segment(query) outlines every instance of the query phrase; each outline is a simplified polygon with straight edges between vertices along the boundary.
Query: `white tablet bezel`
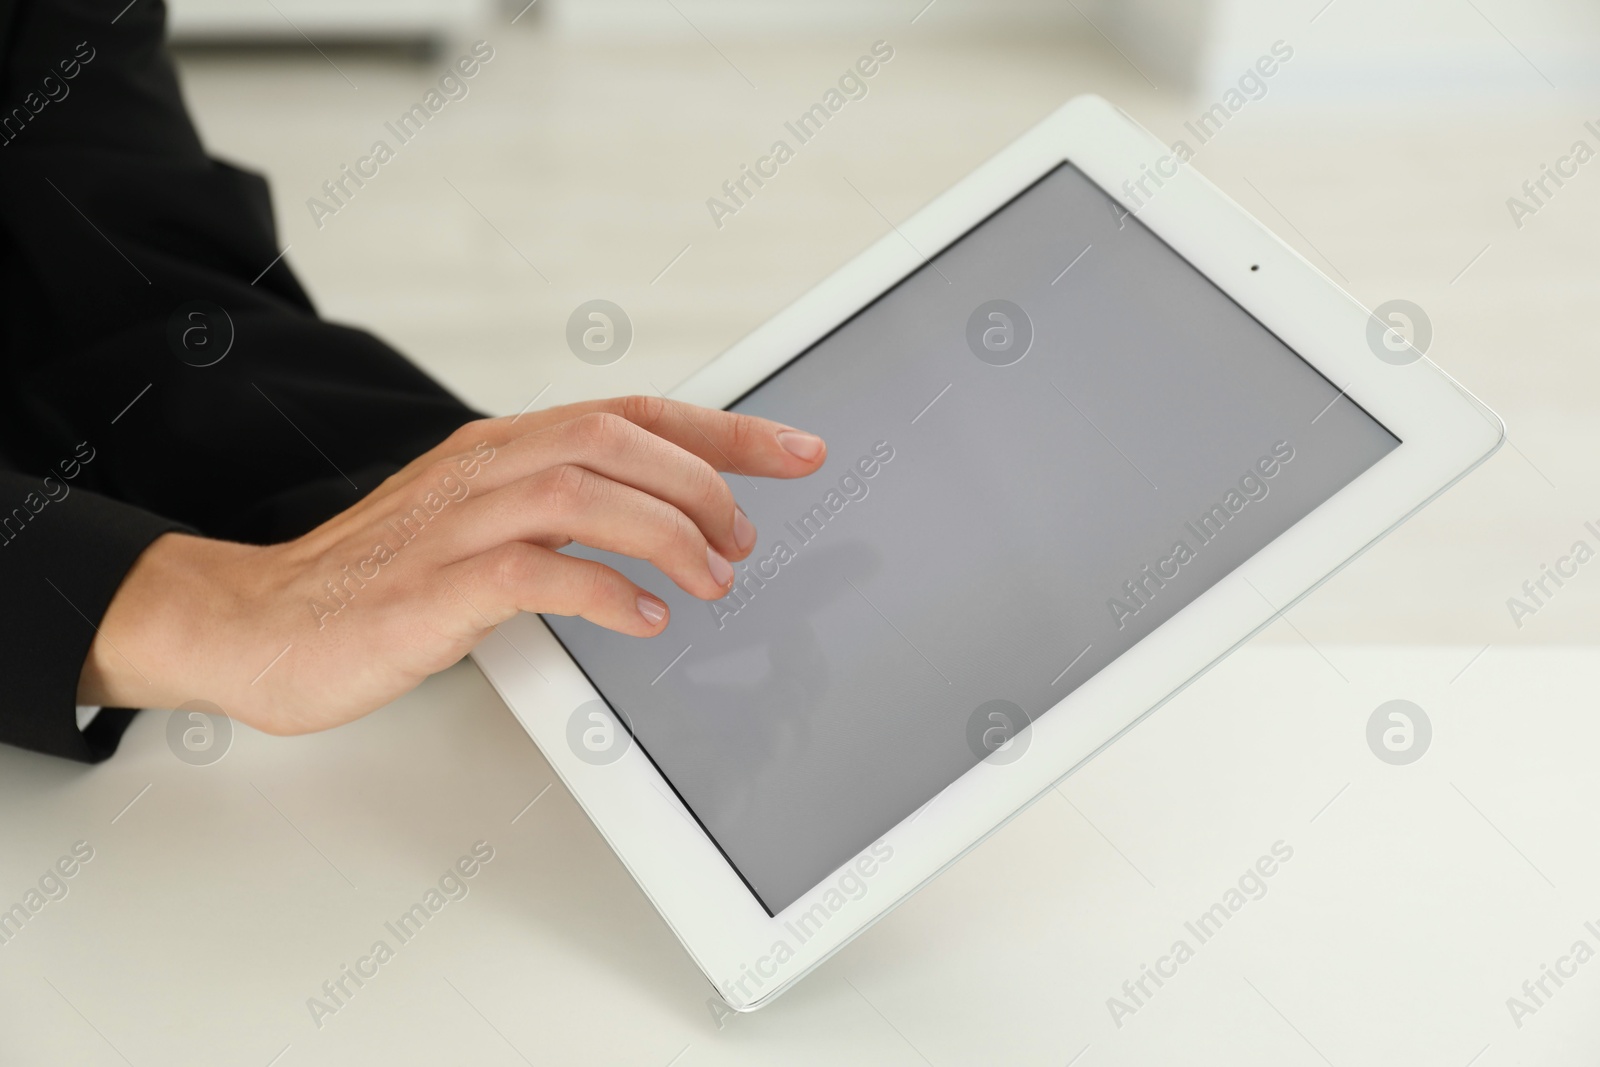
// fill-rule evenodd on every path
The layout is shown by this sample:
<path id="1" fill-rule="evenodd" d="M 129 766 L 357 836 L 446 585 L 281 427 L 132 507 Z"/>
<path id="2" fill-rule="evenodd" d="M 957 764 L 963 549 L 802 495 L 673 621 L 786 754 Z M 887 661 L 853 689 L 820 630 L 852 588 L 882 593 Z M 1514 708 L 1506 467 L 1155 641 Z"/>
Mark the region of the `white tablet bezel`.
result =
<path id="1" fill-rule="evenodd" d="M 1371 314 L 1124 113 L 1099 97 L 1072 100 L 673 391 L 674 397 L 712 407 L 726 407 L 1065 160 L 1070 161 L 1265 326 L 1398 436 L 1402 444 L 1034 722 L 1024 757 L 1005 766 L 979 763 L 866 851 L 777 916 L 770 917 L 636 744 L 610 765 L 592 766 L 568 746 L 568 719 L 597 693 L 537 615 L 522 615 L 506 623 L 473 653 L 481 667 L 717 991 L 737 1011 L 762 1006 L 906 898 L 1358 554 L 1490 456 L 1504 438 L 1500 419 L 1425 358 L 1401 365 L 1377 357 L 1368 339 Z"/>

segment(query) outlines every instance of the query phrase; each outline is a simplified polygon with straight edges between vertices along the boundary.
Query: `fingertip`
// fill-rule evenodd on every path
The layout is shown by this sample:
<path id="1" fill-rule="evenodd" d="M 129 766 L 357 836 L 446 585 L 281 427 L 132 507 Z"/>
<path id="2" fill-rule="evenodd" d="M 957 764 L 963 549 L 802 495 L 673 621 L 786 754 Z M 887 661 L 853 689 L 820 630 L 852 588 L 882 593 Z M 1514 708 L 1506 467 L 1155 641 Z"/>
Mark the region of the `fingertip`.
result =
<path id="1" fill-rule="evenodd" d="M 820 465 L 826 454 L 826 443 L 819 436 L 793 429 L 786 429 L 778 432 L 777 439 L 781 447 L 790 454 L 810 465 Z"/>
<path id="2" fill-rule="evenodd" d="M 645 636 L 652 636 L 664 629 L 670 611 L 664 602 L 648 593 L 639 593 L 636 598 L 636 608 L 644 622 L 648 632 Z"/>
<path id="3" fill-rule="evenodd" d="M 733 535 L 738 554 L 735 558 L 742 559 L 755 547 L 758 535 L 755 527 L 741 508 L 735 505 L 735 510 L 733 526 Z"/>
<path id="4" fill-rule="evenodd" d="M 730 562 L 712 546 L 708 544 L 706 551 L 707 567 L 709 574 L 720 590 L 718 597 L 724 595 L 734 582 L 735 572 Z"/>

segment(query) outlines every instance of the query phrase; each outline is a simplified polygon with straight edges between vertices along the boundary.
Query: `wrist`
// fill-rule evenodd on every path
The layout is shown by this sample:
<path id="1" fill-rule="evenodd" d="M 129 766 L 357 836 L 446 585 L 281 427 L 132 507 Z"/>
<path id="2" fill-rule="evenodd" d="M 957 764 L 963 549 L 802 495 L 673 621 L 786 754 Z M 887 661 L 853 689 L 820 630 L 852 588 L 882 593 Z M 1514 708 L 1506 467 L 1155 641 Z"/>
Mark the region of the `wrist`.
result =
<path id="1" fill-rule="evenodd" d="M 175 707 L 195 698 L 221 702 L 226 635 L 234 631 L 248 595 L 238 588 L 238 575 L 252 573 L 247 560 L 263 549 L 171 532 L 153 540 L 128 571 L 101 619 L 79 678 L 77 704 L 130 707 Z"/>

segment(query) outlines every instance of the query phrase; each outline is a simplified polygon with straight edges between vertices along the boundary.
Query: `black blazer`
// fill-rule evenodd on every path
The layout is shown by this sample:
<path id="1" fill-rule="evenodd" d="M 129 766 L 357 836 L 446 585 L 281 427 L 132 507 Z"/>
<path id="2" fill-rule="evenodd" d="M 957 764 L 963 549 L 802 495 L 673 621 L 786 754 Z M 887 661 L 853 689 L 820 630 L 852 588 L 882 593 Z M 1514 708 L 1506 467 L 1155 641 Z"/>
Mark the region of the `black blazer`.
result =
<path id="1" fill-rule="evenodd" d="M 154 538 L 174 529 L 254 544 L 289 539 L 343 509 L 476 414 L 384 343 L 368 334 L 322 321 L 281 255 L 266 184 L 260 176 L 207 156 L 186 113 L 165 44 L 162 0 L 116 0 L 0 0 L 0 675 L 0 741 L 77 760 L 101 760 L 113 752 L 134 711 L 106 708 L 85 732 L 75 726 L 75 689 L 95 628 L 127 570 Z"/>

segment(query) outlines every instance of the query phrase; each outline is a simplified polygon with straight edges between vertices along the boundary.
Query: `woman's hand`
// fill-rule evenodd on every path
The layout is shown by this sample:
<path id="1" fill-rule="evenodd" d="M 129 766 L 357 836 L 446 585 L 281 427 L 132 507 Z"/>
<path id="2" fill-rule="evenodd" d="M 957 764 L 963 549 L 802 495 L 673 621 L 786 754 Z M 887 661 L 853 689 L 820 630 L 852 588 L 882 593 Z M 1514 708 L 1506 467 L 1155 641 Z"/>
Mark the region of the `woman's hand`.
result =
<path id="1" fill-rule="evenodd" d="M 104 615 L 79 682 L 79 703 L 170 708 L 198 698 L 213 702 L 237 720 L 270 734 L 304 733 L 341 725 L 387 703 L 465 655 L 492 627 L 521 611 L 581 616 L 621 633 L 649 638 L 667 626 L 667 605 L 611 568 L 555 551 L 573 541 L 649 561 L 683 590 L 709 601 L 726 595 L 734 578 L 730 562 L 749 555 L 757 536 L 718 470 L 789 479 L 814 472 L 826 457 L 820 438 L 765 420 L 639 395 L 469 423 L 348 509 L 295 541 L 261 548 L 171 533 L 158 538 L 132 567 Z"/>

